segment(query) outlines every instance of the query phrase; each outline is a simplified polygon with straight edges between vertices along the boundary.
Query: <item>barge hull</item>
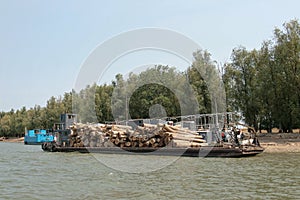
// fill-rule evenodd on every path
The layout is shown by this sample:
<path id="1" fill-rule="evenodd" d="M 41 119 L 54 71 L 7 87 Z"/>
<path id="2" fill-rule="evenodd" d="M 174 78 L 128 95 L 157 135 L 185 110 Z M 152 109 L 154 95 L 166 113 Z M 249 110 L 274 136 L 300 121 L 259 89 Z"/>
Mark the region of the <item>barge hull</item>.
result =
<path id="1" fill-rule="evenodd" d="M 213 147 L 206 147 L 174 148 L 144 148 L 133 148 L 129 147 L 125 148 L 111 147 L 58 147 L 50 143 L 41 145 L 44 151 L 55 152 L 70 152 L 91 153 L 114 154 L 140 155 L 145 155 L 145 156 L 149 155 L 166 156 L 174 156 L 197 157 L 245 157 L 254 156 L 263 152 L 263 148 L 257 147 L 250 149 L 244 150 L 240 148 L 235 148 Z"/>

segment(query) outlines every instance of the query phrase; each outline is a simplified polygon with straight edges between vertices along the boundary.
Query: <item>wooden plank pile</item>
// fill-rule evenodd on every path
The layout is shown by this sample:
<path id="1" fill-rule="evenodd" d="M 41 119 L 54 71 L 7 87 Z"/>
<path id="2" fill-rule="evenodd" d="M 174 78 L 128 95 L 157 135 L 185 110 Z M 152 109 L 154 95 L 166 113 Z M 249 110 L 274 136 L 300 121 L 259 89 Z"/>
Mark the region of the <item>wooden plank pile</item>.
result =
<path id="1" fill-rule="evenodd" d="M 123 148 L 126 147 L 147 147 L 156 148 L 168 146 L 169 147 L 199 147 L 205 143 L 206 141 L 196 132 L 191 131 L 187 129 L 180 128 L 173 126 L 159 124 L 157 125 L 146 124 L 142 127 L 138 125 L 134 130 L 131 126 L 117 125 L 105 125 L 85 124 L 77 123 L 70 127 L 71 129 L 71 133 L 69 136 L 69 146 L 72 147 L 115 147 L 115 146 Z"/>
<path id="2" fill-rule="evenodd" d="M 172 135 L 172 139 L 171 143 L 172 147 L 197 147 L 206 146 L 206 140 L 204 140 L 202 136 L 197 133 L 196 131 L 192 131 L 188 129 L 184 128 L 180 128 L 180 127 L 164 125 L 163 127 L 163 131 Z"/>

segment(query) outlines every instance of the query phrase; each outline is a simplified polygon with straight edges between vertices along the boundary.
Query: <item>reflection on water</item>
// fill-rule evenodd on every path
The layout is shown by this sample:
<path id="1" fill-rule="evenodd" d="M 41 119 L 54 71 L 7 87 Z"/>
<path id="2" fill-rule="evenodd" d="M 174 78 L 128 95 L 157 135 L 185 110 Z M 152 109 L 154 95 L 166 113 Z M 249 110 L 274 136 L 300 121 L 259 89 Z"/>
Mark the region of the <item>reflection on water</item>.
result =
<path id="1" fill-rule="evenodd" d="M 126 173 L 109 168 L 102 164 L 90 154 L 70 153 L 51 153 L 43 152 L 39 146 L 26 146 L 16 143 L 0 143 L 0 167 L 1 171 L 0 182 L 0 199 L 230 199 L 298 199 L 300 195 L 300 154 L 295 153 L 275 154 L 264 153 L 258 156 L 249 158 L 191 158 L 183 157 L 164 168 L 153 172 L 145 173 Z M 113 155 L 116 160 L 122 160 L 119 164 L 127 161 L 124 157 L 129 156 L 128 161 L 135 162 L 129 155 Z M 164 157 L 148 156 L 147 158 L 155 163 Z M 102 155 L 104 158 L 111 155 Z"/>

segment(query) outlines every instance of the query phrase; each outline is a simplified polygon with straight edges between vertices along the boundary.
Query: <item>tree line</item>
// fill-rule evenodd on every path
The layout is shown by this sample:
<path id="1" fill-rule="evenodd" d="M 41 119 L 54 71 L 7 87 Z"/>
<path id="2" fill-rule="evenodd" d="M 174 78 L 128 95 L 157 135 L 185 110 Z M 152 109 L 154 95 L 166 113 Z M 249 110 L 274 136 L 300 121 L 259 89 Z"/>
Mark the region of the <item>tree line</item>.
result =
<path id="1" fill-rule="evenodd" d="M 227 97 L 228 110 L 241 110 L 247 123 L 253 126 L 257 129 L 266 129 L 270 131 L 274 126 L 285 132 L 291 132 L 293 128 L 300 128 L 300 26 L 298 20 L 293 20 L 283 25 L 283 31 L 275 27 L 273 39 L 263 42 L 260 49 L 248 50 L 244 47 L 235 48 L 232 53 L 231 62 L 225 64 L 224 69 L 223 80 L 226 87 Z"/>
<path id="2" fill-rule="evenodd" d="M 194 63 L 184 72 L 176 70 L 174 67 L 158 65 L 147 69 L 139 74 L 131 73 L 125 78 L 120 74 L 116 75 L 115 79 L 109 84 L 98 85 L 93 83 L 80 91 L 67 92 L 62 96 L 49 98 L 44 108 L 38 105 L 28 109 L 25 107 L 7 112 L 0 112 L 0 136 L 11 137 L 23 136 L 25 129 L 51 129 L 54 123 L 58 123 L 62 113 L 78 113 L 81 122 L 95 122 L 120 121 L 130 119 L 175 116 L 203 113 L 209 113 L 223 111 L 234 111 L 241 112 L 246 123 L 256 128 L 270 130 L 275 127 L 279 128 L 288 133 L 294 128 L 300 128 L 300 26 L 298 20 L 291 20 L 290 22 L 283 24 L 283 29 L 275 28 L 273 39 L 264 41 L 259 49 L 248 50 L 241 46 L 233 49 L 230 61 L 221 66 L 211 58 L 211 54 L 205 50 L 197 50 L 194 54 Z"/>

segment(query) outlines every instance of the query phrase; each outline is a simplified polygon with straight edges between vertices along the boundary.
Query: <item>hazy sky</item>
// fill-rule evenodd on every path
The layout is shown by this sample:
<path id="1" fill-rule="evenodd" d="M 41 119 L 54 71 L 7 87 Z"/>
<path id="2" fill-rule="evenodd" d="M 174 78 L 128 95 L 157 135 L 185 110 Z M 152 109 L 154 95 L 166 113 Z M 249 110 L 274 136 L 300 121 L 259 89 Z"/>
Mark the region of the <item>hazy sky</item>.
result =
<path id="1" fill-rule="evenodd" d="M 300 1 L 296 0 L 192 0 L 185 1 L 169 0 L 152 0 L 148 1 L 136 0 L 114 0 L 104 1 L 98 0 L 92 1 L 72 0 L 0 0 L 0 106 L 0 110 L 8 111 L 12 108 L 18 109 L 25 105 L 28 109 L 36 104 L 44 106 L 50 97 L 61 95 L 72 90 L 82 64 L 92 51 L 100 44 L 118 34 L 135 29 L 147 27 L 165 28 L 176 31 L 189 37 L 211 53 L 213 59 L 220 63 L 228 61 L 233 48 L 242 45 L 249 49 L 259 48 L 263 40 L 270 39 L 273 35 L 273 31 L 276 26 L 282 28 L 283 23 L 291 20 L 300 18 Z M 102 81 L 109 83 L 118 71 L 118 64 L 124 70 L 124 66 L 144 64 L 135 62 L 135 58 L 128 57 L 115 63 L 114 68 Z M 154 55 L 159 59 L 163 59 L 164 55 Z"/>

